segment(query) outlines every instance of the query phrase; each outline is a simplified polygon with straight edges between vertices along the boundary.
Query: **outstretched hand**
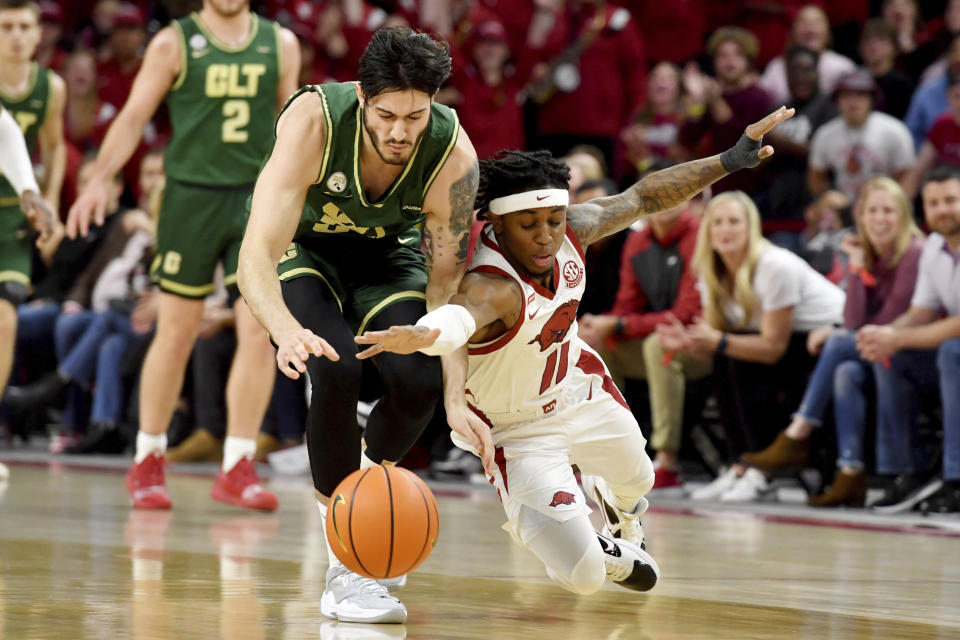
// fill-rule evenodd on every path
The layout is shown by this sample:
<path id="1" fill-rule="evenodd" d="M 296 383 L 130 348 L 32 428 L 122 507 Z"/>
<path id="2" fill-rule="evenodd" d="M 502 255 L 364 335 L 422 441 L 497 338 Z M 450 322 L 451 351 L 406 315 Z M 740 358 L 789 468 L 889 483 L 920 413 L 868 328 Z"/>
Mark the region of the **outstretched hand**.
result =
<path id="1" fill-rule="evenodd" d="M 757 141 L 761 141 L 763 136 L 780 124 L 794 115 L 796 109 L 782 106 L 780 108 L 769 114 L 759 121 L 747 126 L 745 130 L 746 136 L 752 140 Z M 773 147 L 769 145 L 765 145 L 758 151 L 758 159 L 762 160 L 773 155 L 774 151 Z"/>
<path id="2" fill-rule="evenodd" d="M 431 329 L 427 327 L 416 325 L 405 325 L 401 326 L 391 326 L 388 330 L 376 331 L 366 331 L 362 335 L 355 337 L 355 343 L 363 345 L 372 345 L 357 354 L 357 359 L 367 359 L 385 351 L 401 354 L 409 354 L 434 344 L 441 332 L 440 328 Z"/>
<path id="3" fill-rule="evenodd" d="M 279 370 L 289 378 L 296 380 L 299 376 L 307 371 L 306 363 L 310 356 L 325 357 L 333 361 L 339 360 L 339 356 L 334 348 L 326 341 L 305 328 L 298 328 L 276 337 L 277 351 L 276 357 Z"/>
<path id="4" fill-rule="evenodd" d="M 29 225 L 38 233 L 37 245 L 40 245 L 50 237 L 56 224 L 56 215 L 40 195 L 30 189 L 22 193 L 20 197 L 20 206 L 26 217 Z"/>
<path id="5" fill-rule="evenodd" d="M 488 476 L 492 477 L 494 469 L 494 447 L 490 431 L 490 427 L 486 424 L 468 408 L 463 403 L 447 403 L 446 410 L 448 423 L 452 430 L 469 442 L 479 453 L 484 469 Z"/>

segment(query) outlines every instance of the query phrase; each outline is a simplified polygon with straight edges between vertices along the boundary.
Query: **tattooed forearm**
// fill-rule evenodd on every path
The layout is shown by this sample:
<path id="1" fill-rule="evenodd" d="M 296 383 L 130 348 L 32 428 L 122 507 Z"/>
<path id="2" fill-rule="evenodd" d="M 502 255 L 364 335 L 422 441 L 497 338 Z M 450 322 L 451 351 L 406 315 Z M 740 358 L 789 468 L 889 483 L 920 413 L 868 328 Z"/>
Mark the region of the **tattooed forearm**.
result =
<path id="1" fill-rule="evenodd" d="M 706 187 L 727 175 L 718 156 L 688 162 L 648 175 L 622 193 L 614 196 L 595 199 L 582 204 L 569 206 L 567 212 L 568 222 L 583 245 L 626 228 L 643 216 L 671 209 L 690 199 Z"/>
<path id="2" fill-rule="evenodd" d="M 450 214 L 449 229 L 456 248 L 456 257 L 458 266 L 466 262 L 469 235 L 473 220 L 474 203 L 479 181 L 479 166 L 475 160 L 461 179 L 453 183 L 450 188 Z"/>

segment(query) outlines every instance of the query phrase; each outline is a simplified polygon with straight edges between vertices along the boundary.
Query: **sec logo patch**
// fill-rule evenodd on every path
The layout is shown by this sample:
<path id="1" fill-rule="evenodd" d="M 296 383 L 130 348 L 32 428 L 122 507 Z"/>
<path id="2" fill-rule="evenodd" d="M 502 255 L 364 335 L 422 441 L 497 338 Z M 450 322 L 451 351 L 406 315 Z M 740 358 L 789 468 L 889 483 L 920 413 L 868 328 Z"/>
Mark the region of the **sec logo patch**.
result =
<path id="1" fill-rule="evenodd" d="M 583 278 L 583 269 L 574 261 L 570 260 L 565 263 L 562 269 L 562 273 L 565 281 L 568 287 L 573 288 L 579 285 Z"/>

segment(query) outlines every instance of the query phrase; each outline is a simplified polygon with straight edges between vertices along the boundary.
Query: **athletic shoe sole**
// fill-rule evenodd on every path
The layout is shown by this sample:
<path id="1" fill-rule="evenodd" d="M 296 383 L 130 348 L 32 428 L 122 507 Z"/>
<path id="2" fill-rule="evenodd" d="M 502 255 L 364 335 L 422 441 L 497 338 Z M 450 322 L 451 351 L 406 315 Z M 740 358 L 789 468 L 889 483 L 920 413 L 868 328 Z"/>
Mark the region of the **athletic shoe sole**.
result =
<path id="1" fill-rule="evenodd" d="M 321 599 L 320 608 L 322 614 L 327 617 L 345 622 L 400 624 L 406 622 L 407 614 L 406 609 L 364 609 L 352 606 L 347 603 L 337 603 L 332 593 L 325 591 Z"/>
<path id="2" fill-rule="evenodd" d="M 888 515 L 906 512 L 910 510 L 916 505 L 941 489 L 942 485 L 942 480 L 935 480 L 924 486 L 901 502 L 891 505 L 870 507 L 871 511 L 878 514 Z"/>

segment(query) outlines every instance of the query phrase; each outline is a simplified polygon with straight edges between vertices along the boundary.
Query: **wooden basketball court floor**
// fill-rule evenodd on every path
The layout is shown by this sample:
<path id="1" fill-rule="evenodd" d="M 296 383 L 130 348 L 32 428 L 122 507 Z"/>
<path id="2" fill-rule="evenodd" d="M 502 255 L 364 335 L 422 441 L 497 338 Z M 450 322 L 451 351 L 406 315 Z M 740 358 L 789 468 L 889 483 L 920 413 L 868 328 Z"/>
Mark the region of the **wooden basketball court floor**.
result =
<path id="1" fill-rule="evenodd" d="M 692 509 L 689 503 L 660 501 L 644 520 L 649 548 L 662 567 L 662 582 L 647 595 L 609 585 L 593 596 L 575 596 L 552 585 L 531 553 L 515 546 L 501 529 L 502 511 L 491 488 L 434 483 L 442 516 L 436 550 L 399 593 L 410 611 L 406 625 L 354 625 L 326 620 L 318 611 L 327 558 L 308 479 L 272 479 L 282 505 L 276 514 L 250 513 L 209 500 L 213 469 L 167 474 L 175 509 L 170 512 L 132 511 L 123 486 L 122 464 L 92 468 L 38 462 L 10 465 L 11 476 L 0 497 L 0 638 L 15 640 L 52 639 L 228 639 L 545 639 L 812 638 L 823 639 L 960 638 L 960 532 L 877 522 L 869 518 L 822 520 L 802 510 Z"/>

